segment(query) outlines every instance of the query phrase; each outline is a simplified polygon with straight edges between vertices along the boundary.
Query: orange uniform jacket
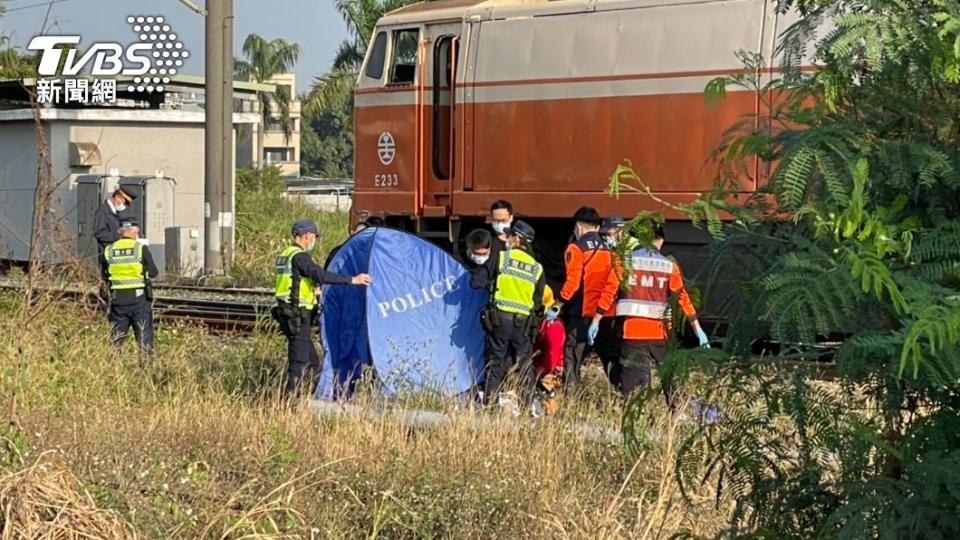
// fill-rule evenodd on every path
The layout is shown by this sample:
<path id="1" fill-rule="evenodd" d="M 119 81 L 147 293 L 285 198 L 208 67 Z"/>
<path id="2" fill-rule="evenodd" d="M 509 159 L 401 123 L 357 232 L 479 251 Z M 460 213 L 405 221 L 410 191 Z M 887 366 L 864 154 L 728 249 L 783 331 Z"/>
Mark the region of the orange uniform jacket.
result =
<path id="1" fill-rule="evenodd" d="M 633 273 L 630 277 L 629 290 L 618 299 L 616 312 L 617 316 L 624 317 L 623 338 L 630 340 L 663 340 L 667 338 L 669 311 L 668 299 L 671 293 L 678 294 L 679 305 L 688 318 L 695 320 L 697 313 L 684 286 L 682 274 L 679 265 L 656 250 L 641 247 L 632 253 L 631 268 Z"/>
<path id="2" fill-rule="evenodd" d="M 606 247 L 598 232 L 588 232 L 575 242 L 570 244 L 565 253 L 566 280 L 560 294 L 561 300 L 569 305 L 569 313 L 586 317 L 592 317 L 597 314 L 606 315 L 612 312 L 619 285 L 619 280 L 614 270 L 615 255 Z"/>

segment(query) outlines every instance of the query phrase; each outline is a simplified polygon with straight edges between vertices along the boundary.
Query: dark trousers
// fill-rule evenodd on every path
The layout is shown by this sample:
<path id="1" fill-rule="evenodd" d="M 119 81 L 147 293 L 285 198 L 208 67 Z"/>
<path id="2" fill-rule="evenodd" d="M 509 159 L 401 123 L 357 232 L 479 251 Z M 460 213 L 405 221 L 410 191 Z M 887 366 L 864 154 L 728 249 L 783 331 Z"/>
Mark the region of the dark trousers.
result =
<path id="1" fill-rule="evenodd" d="M 618 319 L 614 317 L 603 317 L 599 324 L 599 330 L 593 348 L 600 358 L 604 371 L 610 383 L 616 388 L 620 388 L 620 378 L 621 374 L 620 361 L 622 334 L 622 325 L 618 325 Z"/>
<path id="2" fill-rule="evenodd" d="M 564 386 L 565 392 L 570 393 L 577 391 L 582 385 L 582 370 L 586 349 L 587 331 L 592 318 L 587 318 L 575 315 L 570 315 L 565 322 L 567 333 L 564 352 Z"/>
<path id="3" fill-rule="evenodd" d="M 638 388 L 651 388 L 652 365 L 656 364 L 659 368 L 666 356 L 666 341 L 630 340 L 624 339 L 621 346 L 620 369 L 620 388 L 623 395 L 626 399 Z M 676 388 L 669 380 L 663 379 L 662 384 L 663 392 L 668 406 L 673 409 L 677 401 Z"/>
<path id="4" fill-rule="evenodd" d="M 302 311 L 300 317 L 300 325 L 297 333 L 291 333 L 289 322 L 285 316 L 281 314 L 280 326 L 288 342 L 287 352 L 288 356 L 287 374 L 284 392 L 288 396 L 295 394 L 299 389 L 302 380 L 311 367 L 319 369 L 320 365 L 320 360 L 312 338 L 312 324 L 314 317 L 312 312 Z"/>
<path id="5" fill-rule="evenodd" d="M 147 355 L 152 355 L 154 346 L 154 332 L 151 303 L 144 297 L 139 297 L 135 302 L 122 304 L 114 302 L 109 305 L 108 319 L 112 324 L 112 343 L 118 347 L 125 341 L 131 326 L 141 352 Z"/>
<path id="6" fill-rule="evenodd" d="M 499 312 L 499 324 L 495 326 L 487 333 L 485 358 L 486 376 L 484 399 L 485 404 L 496 403 L 503 382 L 512 364 L 518 373 L 520 385 L 521 399 L 526 400 L 531 396 L 535 385 L 535 377 L 531 360 L 531 343 L 527 318 Z"/>

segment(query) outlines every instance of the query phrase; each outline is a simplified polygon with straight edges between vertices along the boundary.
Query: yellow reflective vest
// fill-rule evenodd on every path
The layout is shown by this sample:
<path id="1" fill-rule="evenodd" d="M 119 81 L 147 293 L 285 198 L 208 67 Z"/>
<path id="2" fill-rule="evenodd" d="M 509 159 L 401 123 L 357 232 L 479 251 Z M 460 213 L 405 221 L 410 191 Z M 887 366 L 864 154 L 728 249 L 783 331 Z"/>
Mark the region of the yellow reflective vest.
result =
<path id="1" fill-rule="evenodd" d="M 298 245 L 285 248 L 276 261 L 275 297 L 279 300 L 287 302 L 291 301 L 291 290 L 293 286 L 293 271 L 292 260 L 294 256 L 304 251 Z M 310 278 L 305 276 L 299 276 L 299 292 L 298 303 L 300 307 L 307 309 L 313 309 L 317 302 L 314 291 L 315 287 L 314 281 Z"/>
<path id="2" fill-rule="evenodd" d="M 537 284 L 543 273 L 543 268 L 532 256 L 519 249 L 503 250 L 499 253 L 498 271 L 493 299 L 494 306 L 501 311 L 524 316 L 530 315 L 534 307 L 534 294 Z"/>
<path id="3" fill-rule="evenodd" d="M 143 258 L 143 245 L 134 239 L 122 238 L 105 248 L 104 255 L 108 269 L 108 274 L 111 290 L 117 290 L 143 289 L 145 285 Z"/>

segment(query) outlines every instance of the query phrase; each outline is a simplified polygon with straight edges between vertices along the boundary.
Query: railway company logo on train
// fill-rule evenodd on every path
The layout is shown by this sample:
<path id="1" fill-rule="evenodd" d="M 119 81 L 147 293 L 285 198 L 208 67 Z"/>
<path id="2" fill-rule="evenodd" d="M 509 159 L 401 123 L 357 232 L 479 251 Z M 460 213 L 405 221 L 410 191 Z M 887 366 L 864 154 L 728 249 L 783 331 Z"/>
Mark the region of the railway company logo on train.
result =
<path id="1" fill-rule="evenodd" d="M 138 40 L 125 46 L 117 42 L 94 42 L 84 51 L 78 47 L 82 37 L 78 35 L 41 35 L 33 37 L 27 48 L 41 53 L 36 90 L 37 103 L 66 104 L 72 103 L 83 104 L 116 103 L 118 86 L 121 91 L 142 94 L 162 93 L 164 88 L 179 71 L 190 54 L 169 23 L 161 16 L 130 15 L 125 20 Z"/>

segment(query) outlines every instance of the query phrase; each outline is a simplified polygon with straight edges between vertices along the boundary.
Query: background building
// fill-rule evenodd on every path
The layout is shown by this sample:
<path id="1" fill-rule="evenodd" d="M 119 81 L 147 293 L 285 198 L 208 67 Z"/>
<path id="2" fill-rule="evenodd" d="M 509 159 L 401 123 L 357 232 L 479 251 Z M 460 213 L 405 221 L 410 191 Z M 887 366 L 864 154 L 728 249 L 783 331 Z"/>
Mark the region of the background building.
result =
<path id="1" fill-rule="evenodd" d="M 163 183 L 165 196 L 148 201 L 143 229 L 154 253 L 167 261 L 166 268 L 179 273 L 195 273 L 202 270 L 204 209 L 204 141 L 203 78 L 178 75 L 166 86 L 163 94 L 127 93 L 117 84 L 117 101 L 114 105 L 65 107 L 46 106 L 40 110 L 40 118 L 49 148 L 53 179 L 57 184 L 54 200 L 64 231 L 77 239 L 90 232 L 82 230 L 91 210 L 82 205 L 81 194 L 89 198 L 89 181 L 101 179 L 95 200 L 102 200 L 103 194 L 124 177 L 140 177 L 146 184 Z M 0 173 L 0 259 L 27 261 L 37 172 L 38 152 L 34 118 L 27 92 L 36 85 L 34 80 L 0 81 Z M 237 82 L 234 91 L 236 113 L 233 120 L 235 128 L 256 129 L 260 119 L 256 106 L 257 91 L 270 90 L 270 86 Z M 182 248 L 199 253 L 200 268 L 182 264 L 182 254 L 166 253 L 168 229 L 184 229 L 183 237 L 196 241 Z M 76 250 L 89 257 L 88 247 L 77 242 Z M 229 200 L 234 200 L 232 179 Z"/>
<path id="2" fill-rule="evenodd" d="M 294 73 L 279 74 L 267 81 L 271 88 L 284 87 L 291 97 L 289 108 L 289 115 L 292 128 L 289 138 L 283 131 L 280 112 L 274 101 L 266 122 L 260 122 L 256 127 L 261 131 L 249 130 L 242 130 L 238 137 L 237 166 L 242 167 L 258 164 L 273 164 L 280 168 L 283 175 L 290 178 L 296 178 L 300 176 L 301 103 L 296 93 L 296 82 Z M 267 99 L 272 99 L 269 95 Z"/>

